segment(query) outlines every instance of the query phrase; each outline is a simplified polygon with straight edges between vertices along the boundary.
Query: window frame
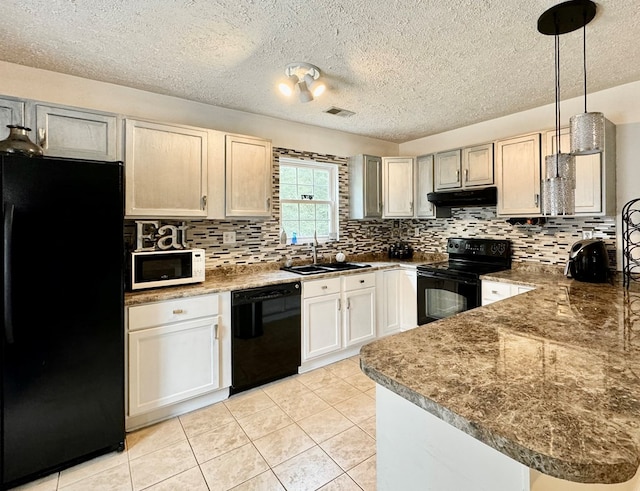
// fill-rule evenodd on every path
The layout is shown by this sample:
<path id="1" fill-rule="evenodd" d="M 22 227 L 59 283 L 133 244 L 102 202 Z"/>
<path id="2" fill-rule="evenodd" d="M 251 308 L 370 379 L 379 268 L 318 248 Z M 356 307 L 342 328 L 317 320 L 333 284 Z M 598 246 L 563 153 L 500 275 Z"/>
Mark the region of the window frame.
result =
<path id="1" fill-rule="evenodd" d="M 283 165 L 290 167 L 312 169 L 320 169 L 329 172 L 329 200 L 303 199 L 281 199 L 281 191 L 282 181 L 279 182 L 278 196 L 280 204 L 279 222 L 282 230 L 284 229 L 282 225 L 283 221 L 282 211 L 283 205 L 288 203 L 297 204 L 327 204 L 329 207 L 329 236 L 317 236 L 318 243 L 323 243 L 338 240 L 339 236 L 339 194 L 338 167 L 336 164 L 321 162 L 309 159 L 299 159 L 288 157 L 279 157 L 279 163 L 280 169 Z M 300 236 L 298 231 L 297 239 L 299 243 L 312 242 L 315 237 L 309 236 Z M 291 236 L 286 240 L 290 242 Z"/>

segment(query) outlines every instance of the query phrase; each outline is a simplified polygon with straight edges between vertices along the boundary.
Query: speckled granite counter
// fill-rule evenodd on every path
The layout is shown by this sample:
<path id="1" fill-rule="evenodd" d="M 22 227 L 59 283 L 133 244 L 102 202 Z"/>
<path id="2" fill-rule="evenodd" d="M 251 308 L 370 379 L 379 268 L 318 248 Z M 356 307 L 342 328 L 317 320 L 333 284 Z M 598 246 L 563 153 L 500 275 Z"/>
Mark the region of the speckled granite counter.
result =
<path id="1" fill-rule="evenodd" d="M 361 349 L 361 365 L 364 372 L 376 382 L 455 427 L 529 467 L 558 478 L 579 482 L 610 483 L 624 482 L 634 477 L 640 461 L 640 290 L 626 292 L 620 285 L 579 283 L 557 275 L 515 269 L 483 278 L 539 286 L 536 290 L 368 344 Z"/>
<path id="2" fill-rule="evenodd" d="M 280 270 L 281 264 L 277 263 L 268 263 L 253 265 L 218 268 L 214 270 L 208 270 L 204 282 L 195 284 L 172 287 L 156 288 L 125 293 L 125 305 L 128 306 L 179 298 L 257 287 L 289 282 L 309 280 L 349 274 L 356 274 L 375 270 L 399 267 L 414 267 L 420 264 L 445 260 L 447 256 L 442 254 L 416 254 L 412 260 L 391 261 L 380 256 L 355 256 L 348 261 L 371 264 L 371 268 L 326 273 L 310 275 L 302 275 Z"/>

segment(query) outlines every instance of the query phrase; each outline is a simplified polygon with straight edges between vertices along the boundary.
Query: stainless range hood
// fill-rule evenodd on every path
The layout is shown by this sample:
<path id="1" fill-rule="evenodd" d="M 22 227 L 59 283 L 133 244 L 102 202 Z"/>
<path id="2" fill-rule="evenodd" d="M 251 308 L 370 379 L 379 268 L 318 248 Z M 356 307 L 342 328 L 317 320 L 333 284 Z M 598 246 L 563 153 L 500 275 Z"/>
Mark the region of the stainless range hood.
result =
<path id="1" fill-rule="evenodd" d="M 464 207 L 479 206 L 493 206 L 497 205 L 497 187 L 488 187 L 487 188 L 468 190 L 446 191 L 442 191 L 430 193 L 427 196 L 428 201 L 432 203 L 438 208 Z"/>

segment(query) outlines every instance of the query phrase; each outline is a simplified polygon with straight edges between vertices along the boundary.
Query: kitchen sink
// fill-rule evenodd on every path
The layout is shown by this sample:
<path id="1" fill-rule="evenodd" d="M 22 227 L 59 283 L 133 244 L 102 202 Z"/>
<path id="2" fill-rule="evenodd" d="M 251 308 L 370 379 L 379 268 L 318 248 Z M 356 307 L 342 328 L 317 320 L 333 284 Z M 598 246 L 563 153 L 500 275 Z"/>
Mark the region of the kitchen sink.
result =
<path id="1" fill-rule="evenodd" d="M 369 264 L 353 263 L 349 263 L 345 262 L 341 263 L 335 262 L 337 263 L 321 263 L 315 264 L 284 267 L 280 269 L 302 275 L 308 275 L 348 270 L 366 268 L 371 266 Z"/>

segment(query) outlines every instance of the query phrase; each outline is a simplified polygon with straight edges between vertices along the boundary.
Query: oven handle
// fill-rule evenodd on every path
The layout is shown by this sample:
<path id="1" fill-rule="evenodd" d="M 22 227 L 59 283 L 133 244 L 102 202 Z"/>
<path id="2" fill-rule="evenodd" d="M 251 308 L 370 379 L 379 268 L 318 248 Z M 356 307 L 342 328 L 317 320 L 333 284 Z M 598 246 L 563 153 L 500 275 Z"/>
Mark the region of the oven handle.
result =
<path id="1" fill-rule="evenodd" d="M 418 277 L 438 279 L 448 280 L 453 281 L 467 285 L 475 285 L 479 284 L 477 280 L 472 280 L 457 278 L 451 275 L 444 273 L 431 272 L 417 271 L 417 275 Z"/>

